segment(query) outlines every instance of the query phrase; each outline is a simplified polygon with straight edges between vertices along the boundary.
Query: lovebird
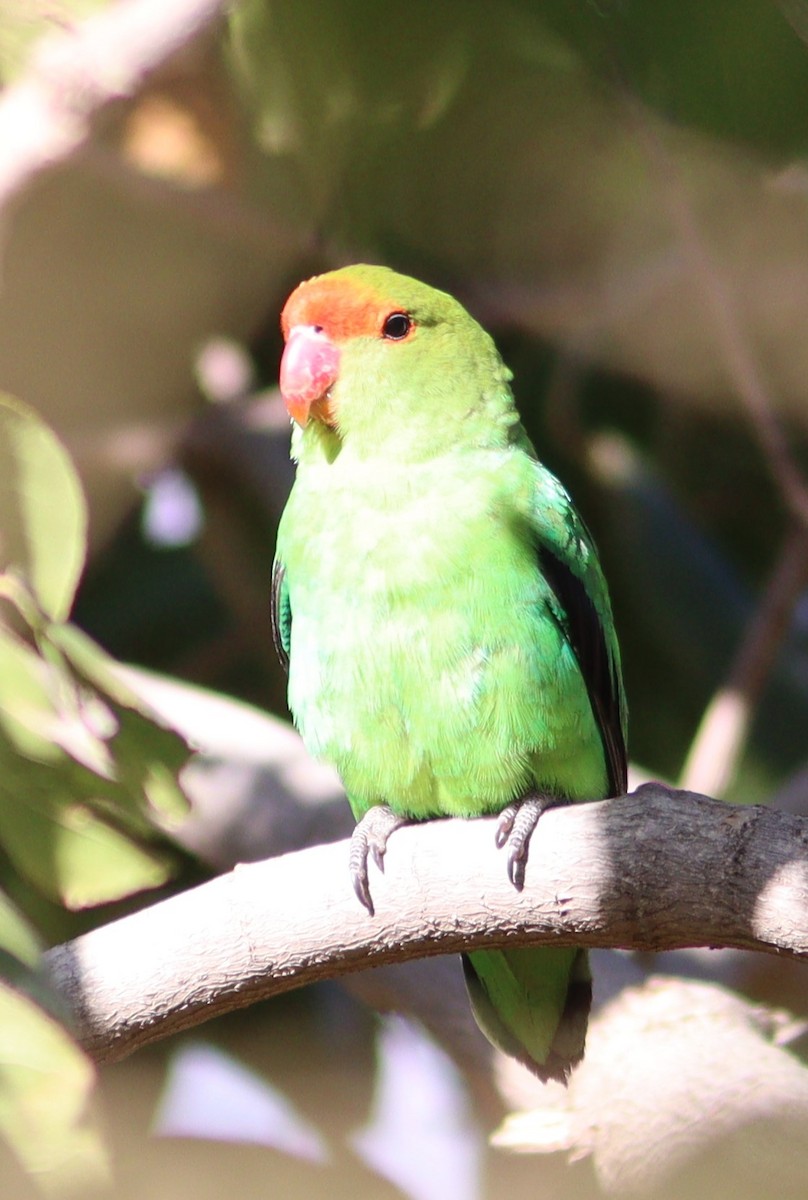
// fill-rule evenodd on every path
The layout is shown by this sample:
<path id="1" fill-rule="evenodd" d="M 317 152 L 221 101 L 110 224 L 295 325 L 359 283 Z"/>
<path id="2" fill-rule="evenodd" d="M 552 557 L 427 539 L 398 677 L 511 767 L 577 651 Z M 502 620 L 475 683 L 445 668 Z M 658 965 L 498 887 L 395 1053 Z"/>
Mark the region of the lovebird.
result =
<path id="1" fill-rule="evenodd" d="M 382 266 L 353 265 L 308 279 L 291 294 L 282 311 L 281 393 L 293 422 L 292 450 L 297 475 L 280 523 L 272 586 L 272 635 L 288 676 L 289 708 L 309 752 L 337 767 L 357 823 L 350 848 L 350 870 L 358 897 L 372 913 L 367 857 L 380 864 L 388 836 L 407 821 L 500 814 L 495 832 L 513 885 L 522 887 L 530 835 L 549 806 L 624 794 L 626 790 L 626 703 L 609 596 L 592 538 L 562 484 L 539 460 L 516 411 L 509 372 L 489 335 L 452 296 Z M 474 1017 L 490 1041 L 544 1079 L 564 1080 L 583 1054 L 592 982 L 584 949 L 543 948 L 479 949 L 462 957 Z"/>

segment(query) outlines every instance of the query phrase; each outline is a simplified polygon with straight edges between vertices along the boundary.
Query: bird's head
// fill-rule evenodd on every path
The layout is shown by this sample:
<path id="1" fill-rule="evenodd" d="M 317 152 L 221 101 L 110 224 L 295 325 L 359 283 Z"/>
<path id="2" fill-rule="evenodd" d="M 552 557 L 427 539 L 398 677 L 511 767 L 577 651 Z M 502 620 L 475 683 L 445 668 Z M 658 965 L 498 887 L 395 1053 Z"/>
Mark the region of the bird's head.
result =
<path id="1" fill-rule="evenodd" d="M 399 446 L 428 438 L 433 450 L 446 441 L 457 441 L 476 424 L 475 417 L 497 400 L 500 408 L 512 410 L 507 373 L 490 338 L 461 305 L 448 294 L 381 266 L 354 265 L 301 282 L 286 302 L 281 319 L 285 345 L 280 371 L 280 387 L 288 412 L 301 429 L 317 438 L 324 428 L 366 453 L 395 433 Z"/>

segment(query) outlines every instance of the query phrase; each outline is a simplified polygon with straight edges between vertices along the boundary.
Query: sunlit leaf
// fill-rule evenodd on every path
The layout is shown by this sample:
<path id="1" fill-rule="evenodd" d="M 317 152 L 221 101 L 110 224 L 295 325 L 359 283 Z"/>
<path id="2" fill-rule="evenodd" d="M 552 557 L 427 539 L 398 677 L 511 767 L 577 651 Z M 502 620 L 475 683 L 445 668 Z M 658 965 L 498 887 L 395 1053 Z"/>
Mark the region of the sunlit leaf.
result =
<path id="1" fill-rule="evenodd" d="M 160 820 L 161 824 L 167 827 L 177 824 L 188 815 L 189 803 L 187 798 L 177 782 L 176 773 L 171 771 L 163 762 L 155 762 L 148 766 L 143 782 L 143 790 L 156 818 Z"/>
<path id="2" fill-rule="evenodd" d="M 32 968 L 36 965 L 40 950 L 39 940 L 28 923 L 4 892 L 0 891 L 0 947 L 23 963 Z"/>
<path id="3" fill-rule="evenodd" d="M 115 777 L 115 766 L 108 744 L 118 727 L 118 723 L 112 710 L 96 695 L 82 688 L 71 688 L 60 710 L 52 730 L 53 740 L 76 761 L 103 778 L 111 779 Z"/>
<path id="4" fill-rule="evenodd" d="M 55 435 L 33 410 L 7 395 L 0 395 L 0 569 L 14 569 L 27 581 L 44 612 L 55 620 L 64 619 L 68 614 L 85 556 L 87 517 L 86 506 L 78 476 L 66 451 Z"/>
<path id="5" fill-rule="evenodd" d="M 49 661 L 11 630 L 0 625 L 0 725 L 18 752 L 25 757 L 42 762 L 56 762 L 61 758 L 60 749 L 98 775 L 109 779 L 115 777 L 114 765 L 107 743 L 118 728 L 117 720 L 107 704 L 75 678 L 58 656 Z"/>
<path id="6" fill-rule="evenodd" d="M 120 704 L 151 714 L 151 710 L 144 703 L 138 695 L 121 677 L 115 670 L 117 664 L 104 650 L 76 625 L 67 623 L 52 626 L 48 632 L 49 639 L 68 659 L 72 665 L 84 678 Z"/>
<path id="7" fill-rule="evenodd" d="M 163 827 L 172 825 L 187 814 L 188 803 L 177 780 L 178 773 L 187 761 L 190 753 L 187 743 L 175 730 L 167 728 L 153 706 L 123 679 L 118 665 L 95 643 L 74 625 L 52 626 L 48 634 L 51 640 L 66 656 L 76 671 L 113 702 L 117 727 L 109 748 L 115 762 L 115 777 L 127 792 L 129 797 L 119 796 L 119 800 L 148 812 Z"/>
<path id="8" fill-rule="evenodd" d="M 56 1195 L 66 1191 L 77 1195 L 107 1180 L 108 1171 L 104 1147 L 87 1108 L 94 1080 L 94 1068 L 68 1036 L 65 1030 L 28 998 L 0 982 L 0 1132 L 43 1191 Z"/>
<path id="9" fill-rule="evenodd" d="M 69 626 L 42 621 L 34 648 L 9 629 L 0 626 L 0 843 L 17 870 L 47 895 L 74 910 L 105 903 L 163 884 L 176 871 L 178 861 L 168 845 L 152 846 L 160 830 L 175 826 L 187 811 L 187 803 L 176 777 L 190 754 L 183 738 L 154 720 L 147 706 L 115 675 L 111 661 L 89 638 Z"/>
<path id="10" fill-rule="evenodd" d="M 44 664 L 37 652 L 8 629 L 0 625 L 0 726 L 19 753 L 36 760 L 51 761 L 59 757 L 58 747 L 54 744 L 52 733 L 56 712 L 47 684 Z"/>
<path id="11" fill-rule="evenodd" d="M 138 844 L 72 797 L 59 797 L 44 789 L 16 797 L 9 794 L 4 781 L 0 786 L 0 840 L 16 868 L 46 894 L 62 901 L 68 909 L 76 910 L 109 902 L 134 893 L 159 886 L 171 878 L 175 865 L 167 853 Z"/>

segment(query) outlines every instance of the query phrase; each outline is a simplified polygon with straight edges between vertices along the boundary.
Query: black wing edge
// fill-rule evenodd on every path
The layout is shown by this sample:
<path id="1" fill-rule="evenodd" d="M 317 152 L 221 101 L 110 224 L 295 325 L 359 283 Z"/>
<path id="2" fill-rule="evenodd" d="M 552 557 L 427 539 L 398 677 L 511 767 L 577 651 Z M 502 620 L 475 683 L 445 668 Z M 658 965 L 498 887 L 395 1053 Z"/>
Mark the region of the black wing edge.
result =
<path id="1" fill-rule="evenodd" d="M 285 566 L 277 559 L 273 566 L 271 592 L 271 626 L 273 643 L 279 660 L 284 670 L 288 675 L 289 667 L 289 638 L 291 623 L 291 612 L 287 590 L 285 586 Z"/>
<path id="2" fill-rule="evenodd" d="M 565 632 L 578 660 L 601 735 L 608 769 L 610 796 L 623 795 L 628 791 L 627 770 L 627 753 L 621 717 L 621 683 L 617 674 L 617 667 L 608 649 L 602 626 L 593 602 L 583 583 L 568 566 L 544 546 L 539 546 L 542 570 L 565 615 Z"/>

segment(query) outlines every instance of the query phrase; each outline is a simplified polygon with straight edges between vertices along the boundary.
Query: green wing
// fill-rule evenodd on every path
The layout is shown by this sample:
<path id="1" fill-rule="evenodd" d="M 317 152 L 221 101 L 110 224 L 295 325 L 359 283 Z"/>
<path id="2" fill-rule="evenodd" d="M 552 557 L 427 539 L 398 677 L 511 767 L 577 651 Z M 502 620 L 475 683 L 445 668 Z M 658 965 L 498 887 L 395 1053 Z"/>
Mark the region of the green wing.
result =
<path id="1" fill-rule="evenodd" d="M 627 792 L 626 705 L 621 676 L 619 648 L 614 628 L 608 592 L 592 537 L 570 498 L 558 480 L 537 462 L 532 526 L 537 545 L 540 567 L 553 593 L 552 615 L 576 655 L 601 735 L 608 769 L 610 794 L 619 795 Z"/>
<path id="2" fill-rule="evenodd" d="M 551 592 L 549 612 L 576 656 L 602 739 L 610 796 L 627 791 L 626 740 L 626 708 L 620 672 L 620 661 L 608 594 L 592 538 L 562 485 L 537 462 L 529 520 L 540 568 Z M 591 993 L 590 975 L 585 951 L 565 948 L 519 949 L 499 951 L 476 951 L 464 958 L 465 979 L 475 1017 L 490 1041 L 525 1064 L 544 1081 L 551 1078 L 565 1081 L 572 1066 L 582 1058 Z"/>
<path id="3" fill-rule="evenodd" d="M 271 593 L 271 625 L 273 642 L 280 661 L 283 668 L 288 674 L 292 615 L 285 569 L 281 561 L 277 558 L 273 565 Z"/>

